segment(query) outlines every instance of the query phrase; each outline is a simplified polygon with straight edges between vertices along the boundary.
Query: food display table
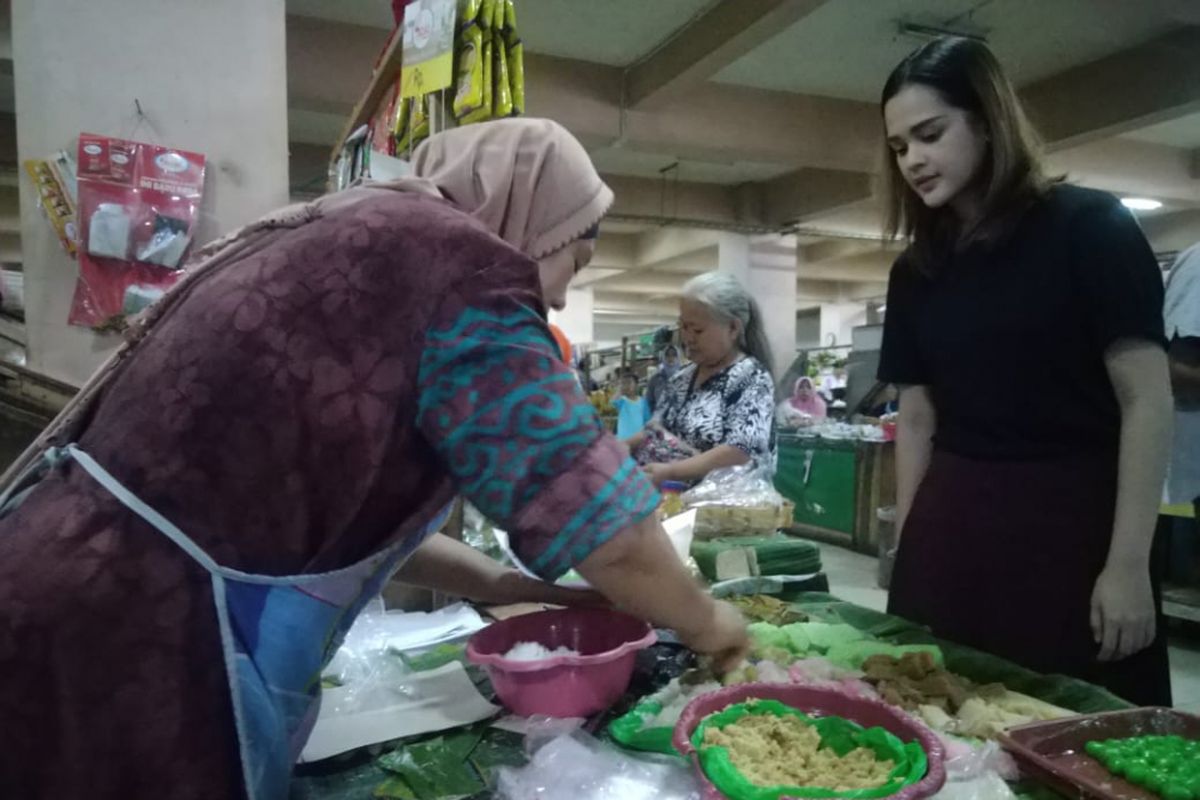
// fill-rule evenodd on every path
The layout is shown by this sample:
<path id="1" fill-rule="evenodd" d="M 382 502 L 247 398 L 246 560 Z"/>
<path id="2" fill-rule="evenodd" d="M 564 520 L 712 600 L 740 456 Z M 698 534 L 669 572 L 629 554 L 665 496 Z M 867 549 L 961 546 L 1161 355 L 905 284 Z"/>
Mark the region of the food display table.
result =
<path id="1" fill-rule="evenodd" d="M 497 766 L 519 766 L 526 761 L 521 736 L 494 728 L 485 721 L 472 726 L 358 750 L 341 757 L 299 766 L 290 797 L 294 800 L 357 800 L 361 798 L 409 798 L 413 800 L 440 800 L 491 797 Z M 779 597 L 814 621 L 848 624 L 878 639 L 897 644 L 937 644 L 945 655 L 945 668 L 980 684 L 998 682 L 1013 690 L 1081 714 L 1127 709 L 1129 705 L 1105 690 L 1071 678 L 1041 675 L 973 649 L 933 638 L 926 630 L 905 620 L 841 601 L 826 593 L 801 592 Z M 585 729 L 603 738 L 605 726 L 647 692 L 647 673 L 640 667 L 629 693 L 612 712 L 590 719 Z M 1023 798 L 1057 798 L 1055 794 L 1036 784 L 1017 784 L 1012 787 Z M 422 776 L 415 788 L 399 776 Z"/>
<path id="2" fill-rule="evenodd" d="M 792 434 L 780 434 L 778 442 L 778 463 L 775 481 L 776 489 L 795 505 L 793 533 L 851 548 L 864 553 L 877 554 L 880 534 L 877 509 L 895 503 L 895 452 L 894 443 L 830 439 Z"/>

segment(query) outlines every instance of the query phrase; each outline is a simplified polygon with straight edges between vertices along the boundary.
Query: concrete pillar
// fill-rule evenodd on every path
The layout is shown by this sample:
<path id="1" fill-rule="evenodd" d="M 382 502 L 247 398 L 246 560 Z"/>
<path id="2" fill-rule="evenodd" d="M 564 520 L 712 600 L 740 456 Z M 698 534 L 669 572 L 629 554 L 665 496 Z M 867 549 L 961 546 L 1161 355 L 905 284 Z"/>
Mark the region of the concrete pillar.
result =
<path id="1" fill-rule="evenodd" d="M 196 240 L 198 245 L 288 202 L 285 0 L 214 0 L 180 3 L 157 0 L 12 0 L 14 77 L 19 159 L 42 158 L 62 148 L 73 152 L 80 132 L 126 137 L 203 153 L 207 159 L 207 180 Z M 82 383 L 120 340 L 66 324 L 78 267 L 64 254 L 37 205 L 37 192 L 22 171 L 21 186 L 21 231 L 24 254 L 29 367 L 69 383 Z M 146 117 L 139 120 L 134 105 L 137 98 Z"/>
<path id="2" fill-rule="evenodd" d="M 558 326 L 565 334 L 572 345 L 591 344 L 595 342 L 594 297 L 593 289 L 589 287 L 571 288 L 567 291 L 565 311 L 550 311 L 550 322 Z"/>
<path id="3" fill-rule="evenodd" d="M 822 303 L 821 308 L 821 346 L 849 345 L 852 343 L 852 328 L 867 324 L 867 304 L 863 302 L 838 302 L 834 303 Z"/>
<path id="4" fill-rule="evenodd" d="M 719 233 L 718 238 L 718 262 L 717 271 L 732 274 L 744 282 L 749 272 L 750 266 L 750 249 L 751 243 L 748 236 L 734 233 Z"/>
<path id="5" fill-rule="evenodd" d="M 769 365 L 777 380 L 782 377 L 795 358 L 796 344 L 797 283 L 795 255 L 780 255 L 781 242 L 779 237 L 771 237 L 762 242 L 770 245 L 769 251 L 763 252 L 752 247 L 750 253 L 750 268 L 744 284 L 757 301 L 762 312 L 768 341 L 771 347 L 774 363 Z"/>

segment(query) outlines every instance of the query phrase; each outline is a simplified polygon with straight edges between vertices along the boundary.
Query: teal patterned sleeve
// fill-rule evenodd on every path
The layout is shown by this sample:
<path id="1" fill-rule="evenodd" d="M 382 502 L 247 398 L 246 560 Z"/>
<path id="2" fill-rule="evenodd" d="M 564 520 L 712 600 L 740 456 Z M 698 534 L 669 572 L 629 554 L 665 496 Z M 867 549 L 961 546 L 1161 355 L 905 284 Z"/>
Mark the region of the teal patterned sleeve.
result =
<path id="1" fill-rule="evenodd" d="M 485 515 L 510 532 L 516 552 L 525 564 L 546 579 L 556 579 L 614 536 L 656 509 L 659 495 L 614 437 L 605 432 L 570 368 L 561 362 L 547 324 L 527 297 L 515 292 L 498 291 L 479 295 L 466 302 L 448 301 L 427 334 L 420 362 L 418 425 L 464 494 Z"/>

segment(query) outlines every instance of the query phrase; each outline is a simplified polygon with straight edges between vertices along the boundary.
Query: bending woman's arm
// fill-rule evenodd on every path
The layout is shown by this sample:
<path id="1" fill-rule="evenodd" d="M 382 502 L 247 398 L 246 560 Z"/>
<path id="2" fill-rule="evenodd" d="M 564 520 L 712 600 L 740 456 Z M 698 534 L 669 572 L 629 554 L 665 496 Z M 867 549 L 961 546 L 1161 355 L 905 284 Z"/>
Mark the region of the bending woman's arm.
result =
<path id="1" fill-rule="evenodd" d="M 905 386 L 900 389 L 896 449 L 897 493 L 896 534 L 901 536 L 918 489 L 929 467 L 937 425 L 936 412 L 928 386 Z"/>
<path id="2" fill-rule="evenodd" d="M 564 588 L 535 579 L 503 565 L 466 544 L 441 534 L 435 534 L 423 543 L 395 574 L 395 579 L 408 585 L 435 590 L 481 603 L 500 604 L 526 602 L 568 605 L 596 601 L 595 594 Z"/>
<path id="3" fill-rule="evenodd" d="M 1108 559 L 1093 592 L 1091 623 L 1102 661 L 1123 659 L 1149 646 L 1156 636 L 1156 614 L 1150 580 L 1150 554 L 1164 484 L 1171 437 L 1172 403 L 1167 359 L 1161 345 L 1143 340 L 1117 340 L 1105 354 L 1105 363 L 1121 409 L 1118 482 L 1114 523 Z"/>
<path id="4" fill-rule="evenodd" d="M 511 265 L 502 260 L 443 298 L 435 323 L 428 329 L 421 361 L 417 422 L 426 442 L 475 507 L 509 531 L 517 555 L 535 574 L 552 581 L 574 566 L 614 603 L 659 625 L 675 628 L 690 646 L 725 660 L 742 652 L 747 642 L 741 617 L 710 599 L 686 572 L 654 517 L 660 498 L 623 446 L 605 431 L 570 371 L 560 361 L 544 319 L 534 310 L 540 307 L 533 264 L 514 255 Z"/>

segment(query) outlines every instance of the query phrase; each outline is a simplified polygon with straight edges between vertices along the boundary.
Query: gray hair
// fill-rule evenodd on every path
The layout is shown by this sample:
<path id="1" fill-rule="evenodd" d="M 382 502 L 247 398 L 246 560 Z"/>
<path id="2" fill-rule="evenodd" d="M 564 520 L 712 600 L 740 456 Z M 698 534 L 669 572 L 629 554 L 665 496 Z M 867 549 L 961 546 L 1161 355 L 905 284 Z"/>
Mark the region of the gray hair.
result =
<path id="1" fill-rule="evenodd" d="M 761 310 L 756 301 L 735 277 L 727 273 L 707 272 L 690 280 L 683 286 L 682 297 L 701 303 L 717 318 L 726 321 L 735 320 L 741 323 L 736 344 L 740 350 L 756 359 L 769 371 L 773 371 L 773 363 L 770 346 L 766 337 Z"/>

